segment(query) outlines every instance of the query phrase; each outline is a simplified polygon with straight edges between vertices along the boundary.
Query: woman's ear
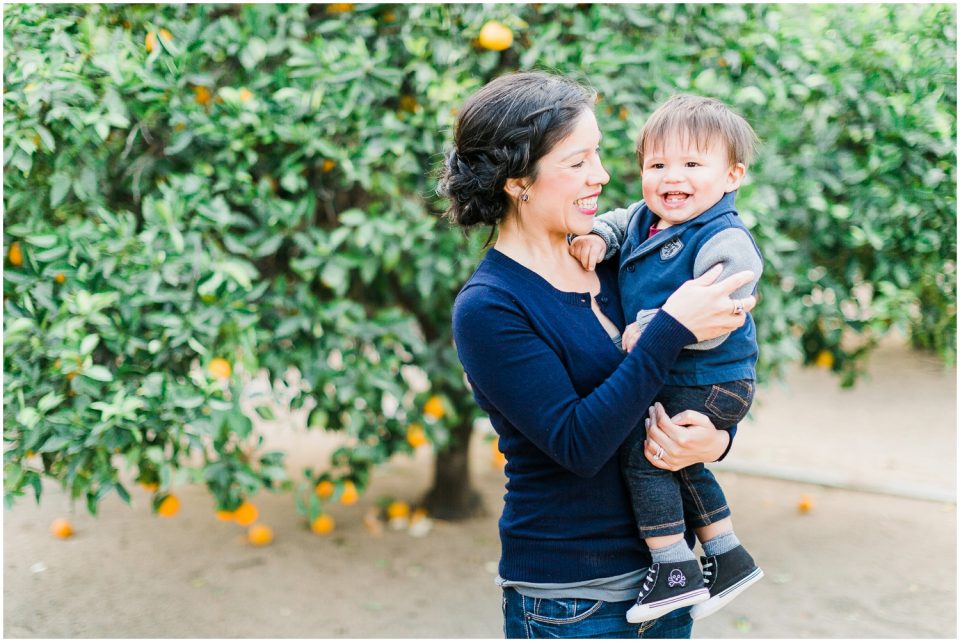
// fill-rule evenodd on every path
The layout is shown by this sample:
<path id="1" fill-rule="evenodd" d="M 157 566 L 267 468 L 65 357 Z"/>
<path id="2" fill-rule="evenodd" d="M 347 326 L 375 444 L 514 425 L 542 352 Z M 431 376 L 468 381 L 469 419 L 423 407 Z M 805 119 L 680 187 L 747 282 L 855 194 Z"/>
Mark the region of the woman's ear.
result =
<path id="1" fill-rule="evenodd" d="M 518 178 L 510 178 L 505 182 L 504 191 L 514 200 L 519 201 L 521 197 L 528 187 L 523 180 Z"/>

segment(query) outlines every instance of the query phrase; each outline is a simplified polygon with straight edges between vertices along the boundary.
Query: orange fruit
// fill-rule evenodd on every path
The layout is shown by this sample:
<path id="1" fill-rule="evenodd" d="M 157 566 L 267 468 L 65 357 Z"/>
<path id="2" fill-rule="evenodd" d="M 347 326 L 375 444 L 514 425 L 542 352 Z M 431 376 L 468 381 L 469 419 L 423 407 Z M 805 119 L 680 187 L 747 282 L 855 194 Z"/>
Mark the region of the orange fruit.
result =
<path id="1" fill-rule="evenodd" d="M 158 483 L 154 482 L 141 482 L 140 485 L 145 489 L 150 492 L 156 492 L 159 487 Z"/>
<path id="2" fill-rule="evenodd" d="M 23 265 L 23 257 L 21 247 L 19 241 L 15 241 L 10 244 L 8 254 L 8 258 L 11 265 L 19 267 Z"/>
<path id="3" fill-rule="evenodd" d="M 273 532 L 270 527 L 262 524 L 255 524 L 249 528 L 247 536 L 249 543 L 256 546 L 264 546 L 270 544 L 273 540 Z"/>
<path id="4" fill-rule="evenodd" d="M 625 106 L 621 106 L 619 110 L 618 115 L 619 120 L 623 121 L 627 120 L 629 116 L 629 112 Z"/>
<path id="5" fill-rule="evenodd" d="M 423 410 L 425 415 L 428 417 L 439 420 L 444 416 L 445 412 L 443 402 L 440 396 L 436 395 L 430 397 L 424 406 Z"/>
<path id="6" fill-rule="evenodd" d="M 410 514 L 410 507 L 406 502 L 400 501 L 394 501 L 386 508 L 387 515 L 389 519 L 408 518 Z"/>
<path id="7" fill-rule="evenodd" d="M 232 521 L 235 519 L 234 511 L 224 510 L 216 510 L 215 514 L 218 520 L 227 522 Z"/>
<path id="8" fill-rule="evenodd" d="M 383 14 L 383 18 L 385 22 L 390 23 L 394 22 L 396 19 L 396 15 L 393 11 L 388 11 Z"/>
<path id="9" fill-rule="evenodd" d="M 326 535 L 332 532 L 335 527 L 335 520 L 330 516 L 326 514 L 323 514 L 314 519 L 310 526 L 312 532 L 319 535 Z"/>
<path id="10" fill-rule="evenodd" d="M 415 112 L 419 105 L 415 97 L 410 95 L 402 95 L 399 101 L 399 109 L 404 111 L 411 112 Z"/>
<path id="11" fill-rule="evenodd" d="M 328 480 L 322 480 L 316 485 L 315 489 L 316 495 L 322 499 L 327 499 L 334 493 L 335 487 L 333 483 Z"/>
<path id="12" fill-rule="evenodd" d="M 352 11 L 353 7 L 353 3 L 332 3 L 327 5 L 327 12 L 331 14 L 335 14 L 344 13 Z"/>
<path id="13" fill-rule="evenodd" d="M 210 91 L 206 86 L 199 85 L 194 87 L 195 99 L 197 103 L 203 106 L 207 106 L 210 102 L 212 98 L 212 95 Z"/>
<path id="14" fill-rule="evenodd" d="M 340 502 L 345 505 L 352 505 L 358 501 L 359 495 L 354 482 L 348 480 L 344 482 L 343 492 L 340 497 Z"/>
<path id="15" fill-rule="evenodd" d="M 65 274 L 61 273 L 57 273 L 54 278 L 55 282 L 62 285 L 66 280 Z"/>
<path id="16" fill-rule="evenodd" d="M 145 38 L 145 47 L 148 53 L 152 53 L 158 44 L 157 33 L 153 32 L 148 32 Z M 163 41 L 168 42 L 172 40 L 172 34 L 166 29 L 159 29 L 159 36 Z"/>
<path id="17" fill-rule="evenodd" d="M 69 381 L 73 379 L 76 375 L 76 371 L 71 371 L 66 374 L 66 379 Z"/>
<path id="18" fill-rule="evenodd" d="M 816 365 L 820 367 L 826 369 L 831 369 L 834 363 L 834 358 L 832 353 L 826 350 L 822 350 L 817 356 L 815 361 Z"/>
<path id="19" fill-rule="evenodd" d="M 61 518 L 57 518 L 51 523 L 50 530 L 51 534 L 58 539 L 66 539 L 72 536 L 74 533 L 71 523 L 67 519 Z"/>
<path id="20" fill-rule="evenodd" d="M 428 512 L 424 507 L 419 507 L 413 511 L 411 518 L 411 522 L 416 522 L 425 518 L 428 516 Z"/>
<path id="21" fill-rule="evenodd" d="M 510 47 L 513 41 L 513 33 L 511 29 L 499 22 L 491 20 L 484 24 L 480 32 L 478 41 L 481 47 L 495 51 L 502 51 Z"/>
<path id="22" fill-rule="evenodd" d="M 502 468 L 506 463 L 506 458 L 499 448 L 498 440 L 491 441 L 491 463 L 493 467 Z"/>
<path id="23" fill-rule="evenodd" d="M 219 379 L 227 379 L 231 376 L 232 370 L 230 363 L 225 359 L 218 357 L 211 360 L 208 366 L 208 370 L 213 377 Z"/>
<path id="24" fill-rule="evenodd" d="M 239 93 L 239 97 L 242 102 L 247 102 L 253 97 L 253 93 L 245 87 L 240 89 Z"/>
<path id="25" fill-rule="evenodd" d="M 165 497 L 158 506 L 156 513 L 162 517 L 172 517 L 177 514 L 180 509 L 180 501 L 176 496 L 171 494 Z"/>
<path id="26" fill-rule="evenodd" d="M 234 519 L 236 523 L 242 526 L 249 526 L 257 520 L 259 513 L 255 505 L 248 501 L 244 501 L 234 512 Z"/>
<path id="27" fill-rule="evenodd" d="M 801 495 L 797 505 L 798 512 L 803 513 L 807 513 L 811 511 L 814 505 L 813 501 L 811 497 L 807 495 Z"/>
<path id="28" fill-rule="evenodd" d="M 331 159 L 324 159 L 321 168 L 321 172 L 327 173 L 333 170 L 336 166 L 336 162 Z"/>
<path id="29" fill-rule="evenodd" d="M 414 448 L 415 448 L 425 445 L 430 442 L 426 436 L 423 426 L 419 424 L 411 424 L 408 428 L 406 438 L 409 444 Z"/>

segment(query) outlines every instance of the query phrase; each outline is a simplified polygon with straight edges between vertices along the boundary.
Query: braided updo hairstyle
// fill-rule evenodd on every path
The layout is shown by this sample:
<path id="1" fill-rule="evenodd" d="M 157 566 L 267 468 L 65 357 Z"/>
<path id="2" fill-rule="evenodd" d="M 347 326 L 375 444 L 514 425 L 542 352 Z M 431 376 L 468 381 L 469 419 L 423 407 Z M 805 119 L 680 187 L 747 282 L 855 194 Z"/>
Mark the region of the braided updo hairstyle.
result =
<path id="1" fill-rule="evenodd" d="M 509 203 L 504 187 L 508 178 L 524 178 L 535 181 L 538 161 L 552 149 L 554 145 L 572 132 L 579 117 L 585 110 L 592 110 L 596 101 L 596 92 L 566 77 L 543 72 L 519 72 L 502 76 L 488 83 L 468 99 L 458 117 L 454 132 L 454 146 L 447 154 L 439 175 L 437 194 L 450 200 L 447 215 L 454 223 L 466 227 L 482 224 L 496 226 L 508 211 Z"/>

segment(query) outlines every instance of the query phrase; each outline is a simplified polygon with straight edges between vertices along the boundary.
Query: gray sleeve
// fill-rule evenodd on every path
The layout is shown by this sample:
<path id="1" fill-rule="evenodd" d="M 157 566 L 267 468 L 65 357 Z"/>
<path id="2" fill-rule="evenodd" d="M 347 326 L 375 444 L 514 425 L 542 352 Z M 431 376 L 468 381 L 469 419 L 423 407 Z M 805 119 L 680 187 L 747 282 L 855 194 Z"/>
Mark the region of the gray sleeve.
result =
<path id="1" fill-rule="evenodd" d="M 638 201 L 625 208 L 619 208 L 597 216 L 594 222 L 592 233 L 601 237 L 606 244 L 607 250 L 603 260 L 609 260 L 620 248 L 626 236 L 627 229 L 632 216 L 644 201 Z"/>
<path id="2" fill-rule="evenodd" d="M 748 233 L 741 228 L 728 228 L 711 237 L 701 248 L 695 259 L 693 277 L 697 278 L 718 263 L 724 263 L 723 271 L 717 281 L 721 281 L 735 273 L 746 270 L 754 271 L 755 278 L 731 294 L 731 298 L 742 298 L 753 294 L 761 275 L 763 267 L 762 259 Z M 706 350 L 720 345 L 729 335 L 729 333 L 713 339 L 685 346 L 687 349 Z"/>

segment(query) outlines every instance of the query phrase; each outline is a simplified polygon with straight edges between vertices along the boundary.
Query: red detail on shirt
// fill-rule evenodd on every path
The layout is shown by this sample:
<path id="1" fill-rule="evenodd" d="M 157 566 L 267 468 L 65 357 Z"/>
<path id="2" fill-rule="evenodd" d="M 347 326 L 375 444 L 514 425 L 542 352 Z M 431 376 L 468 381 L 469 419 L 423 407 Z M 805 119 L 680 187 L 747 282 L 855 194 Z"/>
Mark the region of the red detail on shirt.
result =
<path id="1" fill-rule="evenodd" d="M 662 230 L 656 227 L 657 223 L 653 223 L 655 224 L 651 225 L 648 231 L 648 239 L 651 238 L 656 234 Z"/>

